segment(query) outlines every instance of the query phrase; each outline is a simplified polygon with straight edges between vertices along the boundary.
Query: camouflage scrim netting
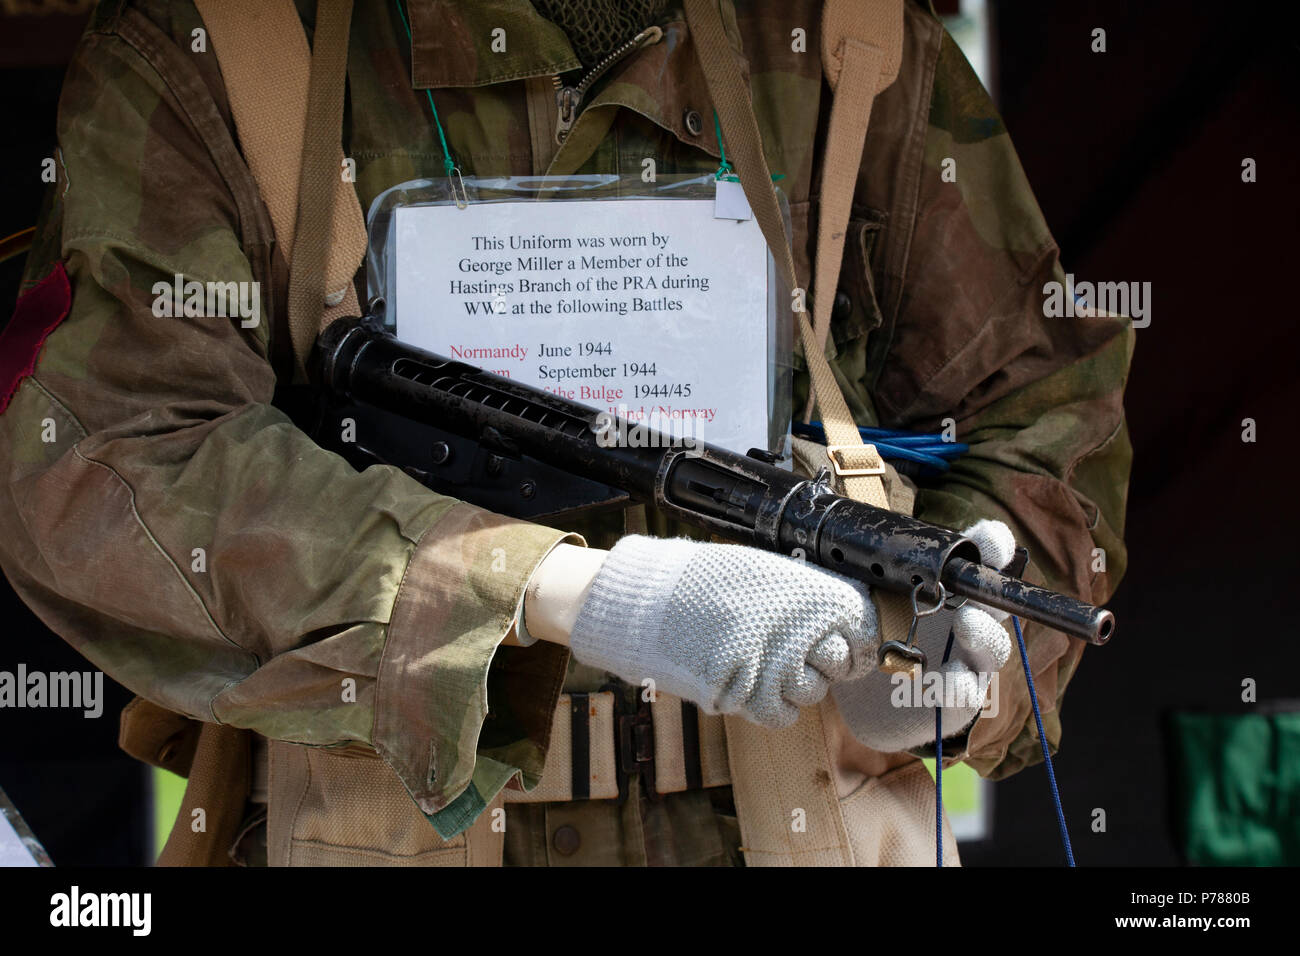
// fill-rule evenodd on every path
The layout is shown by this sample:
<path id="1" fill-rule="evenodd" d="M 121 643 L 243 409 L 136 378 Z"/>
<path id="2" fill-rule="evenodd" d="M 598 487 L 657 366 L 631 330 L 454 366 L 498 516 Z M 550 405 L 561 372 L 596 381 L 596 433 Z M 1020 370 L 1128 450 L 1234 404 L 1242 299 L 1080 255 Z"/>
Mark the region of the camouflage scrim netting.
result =
<path id="1" fill-rule="evenodd" d="M 543 16 L 561 28 L 570 41 L 583 65 L 590 69 L 619 46 L 662 17 L 667 5 L 666 0 L 535 0 L 534 5 Z"/>

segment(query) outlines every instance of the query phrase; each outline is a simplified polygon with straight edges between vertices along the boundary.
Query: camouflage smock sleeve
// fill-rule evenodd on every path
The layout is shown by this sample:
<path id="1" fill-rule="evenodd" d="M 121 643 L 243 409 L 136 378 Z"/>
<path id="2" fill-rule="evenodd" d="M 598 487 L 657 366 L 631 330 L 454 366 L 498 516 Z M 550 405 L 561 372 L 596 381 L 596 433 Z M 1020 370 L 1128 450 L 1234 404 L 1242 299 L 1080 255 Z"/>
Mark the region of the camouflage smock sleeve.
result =
<path id="1" fill-rule="evenodd" d="M 58 125 L 65 191 L 56 207 L 63 263 L 47 262 L 51 283 L 69 276 L 72 302 L 0 419 L 0 557 L 14 587 L 48 624 L 100 668 L 141 696 L 193 718 L 251 729 L 268 737 L 311 745 L 365 744 L 380 752 L 427 814 L 441 810 L 468 791 L 488 799 L 519 770 L 530 787 L 540 774 L 568 651 L 549 643 L 527 648 L 498 647 L 514 619 L 528 576 L 555 543 L 582 539 L 436 495 L 393 467 L 356 470 L 316 445 L 271 404 L 275 384 L 265 320 L 245 329 L 240 318 L 156 315 L 156 282 L 252 282 L 251 263 L 240 246 L 235 203 L 191 117 L 136 44 L 94 30 L 84 38 L 66 79 Z M 16 322 L 48 322 L 55 317 L 28 316 L 21 299 Z M 483 731 L 490 685 L 494 702 L 490 731 Z"/>
<path id="2" fill-rule="evenodd" d="M 1052 238 L 999 115 L 960 51 L 945 33 L 938 55 L 907 275 L 886 358 L 874 390 L 881 419 L 888 425 L 937 430 L 947 417 L 955 420 L 958 439 L 972 447 L 941 480 L 920 489 L 914 513 L 926 520 L 960 530 L 985 517 L 1005 520 L 1030 552 L 1029 580 L 1100 603 L 1109 597 L 1125 569 L 1124 513 L 1131 454 L 1121 400 L 1131 357 L 1133 333 L 1127 319 L 1046 317 L 1043 286 L 1064 278 Z M 999 715 L 977 721 L 967 740 L 966 760 L 982 773 L 999 778 L 1041 759 L 1022 667 L 1016 651 L 1000 675 Z M 1060 738 L 1059 701 L 1082 653 L 1083 642 L 1031 623 L 1024 631 L 1049 743 L 1055 748 Z M 945 167 L 956 179 L 945 182 Z"/>

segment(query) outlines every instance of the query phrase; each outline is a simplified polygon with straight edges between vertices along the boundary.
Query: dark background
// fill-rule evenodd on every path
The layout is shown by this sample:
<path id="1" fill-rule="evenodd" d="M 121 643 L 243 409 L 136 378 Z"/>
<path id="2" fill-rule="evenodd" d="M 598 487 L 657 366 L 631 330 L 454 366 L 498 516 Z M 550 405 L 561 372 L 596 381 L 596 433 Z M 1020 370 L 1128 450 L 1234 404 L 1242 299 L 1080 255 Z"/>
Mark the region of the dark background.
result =
<path id="1" fill-rule="evenodd" d="M 1300 662 L 1289 605 L 1297 527 L 1292 451 L 1300 402 L 1294 281 L 1300 208 L 1300 65 L 1294 8 L 1265 3 L 1003 2 L 991 3 L 995 95 L 1067 266 L 1080 280 L 1150 281 L 1152 326 L 1139 331 L 1126 403 L 1135 456 L 1128 511 L 1129 571 L 1112 604 L 1121 625 L 1111 646 L 1088 651 L 1064 703 L 1064 736 L 1056 770 L 1079 864 L 1173 864 L 1181 861 L 1171 833 L 1161 716 L 1172 708 L 1241 711 L 1241 680 L 1253 676 L 1262 702 L 1300 697 Z M 145 862 L 148 836 L 146 777 L 138 764 L 115 751 L 116 713 L 130 696 L 115 687 L 101 720 L 83 720 L 78 713 L 5 711 L 0 726 L 0 781 L 58 864 Z M 5 194 L 0 213 L 0 237 L 34 223 L 41 196 L 40 161 L 53 152 L 55 107 L 63 66 L 85 15 L 12 17 L 0 14 L 0 101 L 9 131 L 0 149 Z M 1043 769 L 1039 765 L 995 786 L 993 840 L 962 847 L 966 865 L 1057 864 L 1062 860 Z M 50 634 L 0 582 L 0 668 L 83 669 L 82 659 Z M 0 264 L 0 301 L 12 303 L 20 270 L 20 260 Z M 1241 442 L 1242 418 L 1257 421 L 1257 443 Z M 1106 29 L 1107 52 L 1091 53 L 1091 30 Z M 1242 183 L 1241 162 L 1256 159 L 1258 182 Z M 1106 833 L 1088 827 L 1095 807 L 1107 811 Z"/>

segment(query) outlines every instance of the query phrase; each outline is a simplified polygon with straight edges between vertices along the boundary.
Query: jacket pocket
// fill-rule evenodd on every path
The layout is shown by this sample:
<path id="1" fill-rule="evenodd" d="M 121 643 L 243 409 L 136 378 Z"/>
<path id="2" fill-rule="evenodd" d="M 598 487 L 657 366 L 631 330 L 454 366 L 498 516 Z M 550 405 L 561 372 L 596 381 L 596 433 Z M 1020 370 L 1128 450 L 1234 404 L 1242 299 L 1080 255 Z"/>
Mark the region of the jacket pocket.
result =
<path id="1" fill-rule="evenodd" d="M 855 866 L 933 866 L 935 862 L 935 782 L 921 760 L 915 760 L 866 781 L 856 790 L 840 799 L 840 806 L 846 828 Z M 960 866 L 957 844 L 944 815 L 944 866 Z"/>
<path id="2" fill-rule="evenodd" d="M 443 841 L 416 805 L 392 770 L 375 754 L 362 748 L 318 748 L 271 740 L 269 744 L 271 766 L 268 801 L 268 849 L 270 865 L 305 866 L 500 866 L 503 836 L 500 826 L 494 831 L 492 823 L 499 818 L 500 798 L 491 804 L 468 831 Z"/>
<path id="3" fill-rule="evenodd" d="M 846 345 L 872 332 L 882 324 L 882 313 L 878 303 L 872 269 L 872 261 L 884 230 L 885 214 L 874 212 L 851 218 L 849 222 L 840 274 L 832 308 L 831 335 L 839 352 L 843 352 Z"/>

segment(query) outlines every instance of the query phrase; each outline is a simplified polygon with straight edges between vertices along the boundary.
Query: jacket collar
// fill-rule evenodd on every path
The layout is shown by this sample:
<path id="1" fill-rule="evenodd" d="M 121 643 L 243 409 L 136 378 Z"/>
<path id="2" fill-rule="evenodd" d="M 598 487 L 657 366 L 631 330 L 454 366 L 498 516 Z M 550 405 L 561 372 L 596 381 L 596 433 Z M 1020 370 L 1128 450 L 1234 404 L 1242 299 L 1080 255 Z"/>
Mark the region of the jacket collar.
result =
<path id="1" fill-rule="evenodd" d="M 412 42 L 412 80 L 415 88 L 465 88 L 562 73 L 583 68 L 562 30 L 539 15 L 528 0 L 408 0 Z M 718 157 L 719 151 L 713 123 L 713 106 L 685 20 L 680 12 L 665 25 L 662 40 L 631 54 L 602 80 L 599 93 L 584 104 L 584 114 L 562 153 L 577 157 L 589 152 L 582 140 L 602 138 L 609 124 L 600 118 L 614 111 L 603 107 L 623 107 L 634 110 L 675 135 L 681 141 Z M 723 17 L 734 47 L 740 47 L 731 0 L 723 0 Z M 688 127 L 687 115 L 695 112 L 701 121 L 701 133 L 693 134 Z M 748 64 L 740 57 L 742 71 L 748 78 Z M 498 51 L 491 49 L 496 38 Z"/>
<path id="2" fill-rule="evenodd" d="M 553 75 L 582 67 L 562 29 L 541 17 L 527 0 L 407 0 L 412 38 L 412 77 L 414 88 L 472 87 L 538 76 Z"/>

